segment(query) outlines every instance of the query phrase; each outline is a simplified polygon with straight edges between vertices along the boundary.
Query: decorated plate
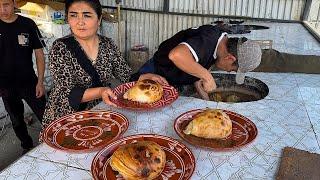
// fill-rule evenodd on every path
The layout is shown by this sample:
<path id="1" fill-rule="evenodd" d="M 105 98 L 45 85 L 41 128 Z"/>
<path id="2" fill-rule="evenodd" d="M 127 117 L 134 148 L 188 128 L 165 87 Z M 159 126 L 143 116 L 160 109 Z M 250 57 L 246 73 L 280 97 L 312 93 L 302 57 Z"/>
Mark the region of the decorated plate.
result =
<path id="1" fill-rule="evenodd" d="M 44 131 L 43 138 L 45 143 L 52 147 L 56 149 L 72 152 L 89 152 L 99 150 L 104 147 L 112 141 L 120 137 L 128 128 L 129 123 L 127 118 L 121 114 L 116 112 L 110 111 L 82 111 L 76 113 L 65 116 L 59 119 L 54 121 L 50 124 L 47 127 Z"/>
<path id="2" fill-rule="evenodd" d="M 160 145 L 166 154 L 166 162 L 165 167 L 161 174 L 157 179 L 181 180 L 190 179 L 194 171 L 195 167 L 195 159 L 192 153 L 185 145 L 178 141 L 169 137 L 164 136 L 160 135 L 150 134 L 140 134 L 122 138 L 110 144 L 99 152 L 94 158 L 91 167 L 91 172 L 95 180 L 104 180 L 108 179 L 113 180 L 122 180 L 123 178 L 117 171 L 113 171 L 109 164 L 110 158 L 115 150 L 121 145 L 143 140 L 155 142 Z"/>
<path id="3" fill-rule="evenodd" d="M 227 110 L 223 110 L 230 118 L 232 122 L 232 134 L 227 137 L 223 139 L 208 139 L 185 134 L 183 131 L 195 115 L 205 110 L 206 109 L 195 109 L 197 110 L 192 110 L 185 113 L 181 115 L 176 119 L 174 124 L 174 128 L 177 134 L 184 140 L 193 145 L 200 147 L 208 148 L 214 150 L 219 150 L 221 151 L 226 150 L 230 150 L 244 146 L 251 142 L 257 137 L 258 131 L 255 125 L 252 121 L 245 117 L 241 115 Z"/>
<path id="4" fill-rule="evenodd" d="M 120 85 L 113 90 L 116 96 L 117 96 L 117 100 L 111 99 L 118 107 L 120 107 L 135 110 L 149 110 L 163 107 L 168 105 L 175 101 L 178 97 L 178 92 L 174 87 L 167 85 L 163 85 L 163 95 L 161 99 L 160 100 L 153 103 L 141 103 L 124 99 L 123 94 L 133 86 L 134 86 L 136 82 L 131 82 Z"/>

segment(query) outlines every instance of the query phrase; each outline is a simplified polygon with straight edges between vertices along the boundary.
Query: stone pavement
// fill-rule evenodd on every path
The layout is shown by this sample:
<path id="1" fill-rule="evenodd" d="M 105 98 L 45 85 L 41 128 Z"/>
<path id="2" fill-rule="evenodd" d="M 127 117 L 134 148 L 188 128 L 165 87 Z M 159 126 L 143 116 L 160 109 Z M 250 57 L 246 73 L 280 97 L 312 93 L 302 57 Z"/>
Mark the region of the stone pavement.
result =
<path id="1" fill-rule="evenodd" d="M 12 128 L 9 117 L 8 117 L 4 119 L 0 119 L 0 129 L 4 123 L 5 124 L 5 128 L 3 133 L 0 133 L 0 171 L 1 171 L 9 165 L 20 157 L 22 153 L 22 149 L 20 145 L 20 142 L 16 136 Z M 28 128 L 29 133 L 34 141 L 34 142 L 35 147 L 38 143 L 38 136 L 41 129 L 41 125 L 39 121 L 37 120 L 35 116 L 32 116 L 33 120 L 33 124 L 31 124 Z M 5 112 L 3 103 L 1 97 L 0 100 L 0 114 Z M 31 111 L 28 106 L 25 108 L 26 114 L 26 116 L 30 116 Z"/>

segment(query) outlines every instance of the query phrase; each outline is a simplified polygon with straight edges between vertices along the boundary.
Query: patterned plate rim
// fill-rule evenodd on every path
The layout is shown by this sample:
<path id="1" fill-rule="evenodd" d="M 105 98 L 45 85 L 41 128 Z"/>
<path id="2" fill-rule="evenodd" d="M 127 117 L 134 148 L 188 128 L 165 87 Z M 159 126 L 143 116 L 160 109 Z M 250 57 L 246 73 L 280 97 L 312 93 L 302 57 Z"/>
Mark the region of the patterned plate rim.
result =
<path id="1" fill-rule="evenodd" d="M 110 112 L 119 116 L 123 118 L 125 122 L 126 126 L 127 127 L 124 127 L 123 131 L 119 133 L 119 136 L 114 138 L 107 143 L 109 144 L 119 139 L 120 138 L 122 138 L 122 136 L 128 129 L 129 125 L 129 121 L 127 117 L 120 113 L 115 111 L 107 110 L 87 110 L 85 111 L 81 111 L 66 115 L 56 120 L 51 122 L 45 129 L 43 135 L 43 141 L 49 146 L 57 150 L 60 150 L 65 152 L 76 153 L 85 153 L 97 151 L 103 149 L 106 145 L 106 144 L 98 146 L 94 148 L 81 150 L 67 149 L 62 149 L 58 147 L 51 143 L 46 137 L 48 136 L 47 134 L 50 128 L 55 125 L 55 124 L 71 117 L 71 116 L 80 115 L 84 113 L 110 113 Z M 60 127 L 62 127 L 67 124 L 65 124 Z"/>
<path id="2" fill-rule="evenodd" d="M 170 101 L 166 101 L 163 106 L 153 106 L 145 108 L 146 107 L 131 107 L 125 106 L 121 104 L 118 103 L 118 100 L 111 99 L 111 101 L 117 105 L 119 107 L 124 108 L 130 110 L 144 111 L 148 111 L 158 109 L 167 106 L 171 104 L 179 97 L 179 93 L 177 89 L 170 85 L 162 85 L 164 91 L 169 91 L 168 89 L 172 90 L 176 96 L 173 96 L 172 100 Z M 130 82 L 122 84 L 113 89 L 113 93 L 116 94 L 118 93 L 116 91 L 121 87 L 127 85 L 131 87 L 137 82 L 135 81 L 131 82 Z"/>
<path id="3" fill-rule="evenodd" d="M 187 179 L 190 179 L 195 170 L 196 162 L 196 160 L 191 149 L 187 146 L 181 141 L 168 136 L 156 134 L 134 134 L 136 135 L 132 135 L 124 137 L 123 137 L 115 141 L 114 141 L 99 151 L 94 157 L 91 164 L 91 169 L 90 171 L 94 180 L 96 180 L 98 179 L 96 174 L 94 171 L 94 163 L 95 165 L 97 161 L 98 163 L 99 158 L 101 155 L 102 154 L 110 148 L 114 146 L 116 146 L 120 144 L 124 141 L 129 139 L 133 139 L 137 138 L 137 139 L 142 137 L 157 138 L 167 141 L 169 139 L 174 142 L 176 142 L 184 146 L 184 150 L 185 149 L 190 152 L 188 152 L 190 156 L 191 160 L 193 167 L 189 176 Z"/>
<path id="4" fill-rule="evenodd" d="M 184 133 L 179 131 L 178 130 L 178 120 L 187 114 L 192 112 L 199 111 L 198 113 L 199 113 L 205 110 L 207 108 L 202 108 L 204 109 L 193 109 L 183 113 L 176 118 L 174 122 L 174 129 L 177 135 L 184 141 L 191 145 L 209 150 L 212 150 L 220 152 L 236 150 L 244 147 L 250 144 L 255 140 L 258 135 L 258 130 L 255 124 L 248 118 L 235 112 L 223 109 L 218 109 L 216 110 L 221 110 L 225 112 L 233 115 L 245 120 L 247 122 L 253 127 L 255 133 L 252 140 L 239 146 L 233 147 L 228 147 L 224 148 L 220 147 L 215 148 L 213 147 L 207 147 L 209 146 L 195 144 L 191 142 L 187 139 L 183 137 L 180 133 Z M 234 120 L 232 121 L 237 121 L 235 120 Z"/>

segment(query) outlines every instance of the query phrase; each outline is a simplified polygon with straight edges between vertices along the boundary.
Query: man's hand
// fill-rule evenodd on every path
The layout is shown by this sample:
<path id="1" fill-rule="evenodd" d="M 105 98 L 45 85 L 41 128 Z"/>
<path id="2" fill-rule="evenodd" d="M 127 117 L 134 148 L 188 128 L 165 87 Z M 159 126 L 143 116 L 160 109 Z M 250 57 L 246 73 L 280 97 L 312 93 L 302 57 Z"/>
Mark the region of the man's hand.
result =
<path id="1" fill-rule="evenodd" d="M 198 93 L 202 99 L 206 100 L 210 100 L 209 97 L 208 93 L 204 90 L 202 83 L 202 80 L 199 80 L 195 82 L 194 85 Z"/>
<path id="2" fill-rule="evenodd" d="M 139 77 L 138 81 L 146 79 L 150 79 L 159 83 L 163 85 L 168 85 L 168 84 L 167 80 L 163 77 L 159 75 L 150 73 L 145 73 L 147 74 L 143 74 Z"/>
<path id="3" fill-rule="evenodd" d="M 43 84 L 43 82 L 38 82 L 36 86 L 36 98 L 38 98 L 42 97 L 45 93 L 45 88 Z"/>
<path id="4" fill-rule="evenodd" d="M 200 81 L 204 91 L 207 93 L 212 92 L 215 88 L 216 90 L 216 84 L 214 79 L 210 73 L 210 76 L 206 77 L 208 78 L 202 79 Z"/>

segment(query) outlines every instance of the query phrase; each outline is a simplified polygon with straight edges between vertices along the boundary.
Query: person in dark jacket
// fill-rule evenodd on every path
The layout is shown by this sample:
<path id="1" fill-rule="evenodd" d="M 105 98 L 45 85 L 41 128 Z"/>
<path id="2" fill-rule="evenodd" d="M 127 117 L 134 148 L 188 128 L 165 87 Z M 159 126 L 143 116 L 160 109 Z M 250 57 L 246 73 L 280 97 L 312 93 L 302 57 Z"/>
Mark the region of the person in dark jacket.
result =
<path id="1" fill-rule="evenodd" d="M 44 83 L 45 60 L 43 50 L 44 45 L 41 39 L 41 35 L 35 23 L 31 19 L 14 14 L 14 0 L 0 0 L 0 82 L 0 89 L 5 108 L 9 115 L 16 135 L 21 142 L 21 145 L 24 153 L 33 147 L 33 141 L 28 133 L 26 124 L 24 121 L 24 105 L 22 99 L 24 99 L 31 108 L 41 122 L 44 111 L 46 101 L 44 96 L 45 92 Z M 33 68 L 32 53 L 35 53 L 37 69 L 37 77 Z"/>
<path id="2" fill-rule="evenodd" d="M 196 28 L 190 28 L 179 32 L 172 37 L 162 42 L 152 58 L 141 67 L 138 72 L 133 75 L 132 80 L 135 80 L 140 74 L 147 73 L 154 73 L 164 77 L 172 85 L 178 87 L 180 86 L 194 84 L 198 92 L 203 95 L 214 90 L 216 88 L 216 84 L 212 75 L 208 69 L 213 65 L 217 68 L 228 72 L 233 71 L 237 71 L 236 82 L 240 84 L 244 82 L 244 73 L 254 70 L 260 63 L 261 59 L 261 49 L 258 43 L 255 42 L 243 37 L 239 38 L 228 38 L 227 33 L 222 30 L 219 26 L 207 25 L 203 25 Z"/>

